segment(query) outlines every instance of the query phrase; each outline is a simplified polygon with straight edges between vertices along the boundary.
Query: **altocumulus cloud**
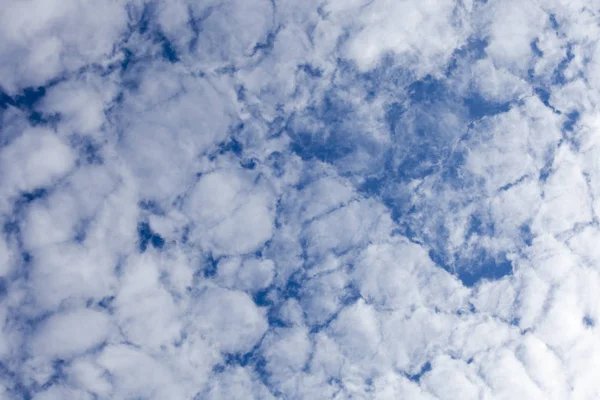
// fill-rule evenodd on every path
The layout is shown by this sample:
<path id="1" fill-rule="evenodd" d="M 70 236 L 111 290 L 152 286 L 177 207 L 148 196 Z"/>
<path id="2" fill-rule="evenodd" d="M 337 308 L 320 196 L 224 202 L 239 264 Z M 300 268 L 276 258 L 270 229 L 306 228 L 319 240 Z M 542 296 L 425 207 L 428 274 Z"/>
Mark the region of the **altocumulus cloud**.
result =
<path id="1" fill-rule="evenodd" d="M 106 0 L 6 0 L 0 10 L 0 395 L 5 400 L 120 399 L 600 399 L 600 223 L 600 13 L 595 1 L 368 0 Z"/>

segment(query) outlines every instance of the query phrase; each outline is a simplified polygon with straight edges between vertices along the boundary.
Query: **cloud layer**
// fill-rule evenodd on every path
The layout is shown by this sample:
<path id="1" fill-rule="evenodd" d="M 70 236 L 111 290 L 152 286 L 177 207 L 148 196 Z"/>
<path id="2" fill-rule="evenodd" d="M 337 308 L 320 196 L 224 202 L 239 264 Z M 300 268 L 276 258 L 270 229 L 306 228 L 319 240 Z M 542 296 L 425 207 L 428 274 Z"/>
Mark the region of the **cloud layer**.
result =
<path id="1" fill-rule="evenodd" d="M 101 5 L 83 0 L 10 0 L 0 12 L 0 365 L 0 397 L 8 399 L 500 399 L 597 399 L 600 395 L 596 372 L 600 366 L 600 252 L 595 248 L 600 236 L 599 90 L 600 34 L 598 10 L 589 1 L 365 0 L 314 2 L 251 0 L 108 0 Z"/>

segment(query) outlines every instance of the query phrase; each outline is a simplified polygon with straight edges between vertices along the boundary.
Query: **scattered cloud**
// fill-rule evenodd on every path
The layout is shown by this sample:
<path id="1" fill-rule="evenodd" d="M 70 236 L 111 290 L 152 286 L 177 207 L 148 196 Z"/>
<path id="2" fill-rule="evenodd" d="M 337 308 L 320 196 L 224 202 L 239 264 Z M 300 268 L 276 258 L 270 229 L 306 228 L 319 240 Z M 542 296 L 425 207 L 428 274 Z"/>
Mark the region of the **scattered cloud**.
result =
<path id="1" fill-rule="evenodd" d="M 8 399 L 409 399 L 598 399 L 600 392 L 595 373 L 600 365 L 599 250 L 600 167 L 598 139 L 598 12 L 586 1 L 526 1 L 364 0 L 315 2 L 213 0 L 200 3 L 186 0 L 110 0 L 101 6 L 85 0 L 10 0 L 0 12 L 0 375 L 0 397 Z"/>

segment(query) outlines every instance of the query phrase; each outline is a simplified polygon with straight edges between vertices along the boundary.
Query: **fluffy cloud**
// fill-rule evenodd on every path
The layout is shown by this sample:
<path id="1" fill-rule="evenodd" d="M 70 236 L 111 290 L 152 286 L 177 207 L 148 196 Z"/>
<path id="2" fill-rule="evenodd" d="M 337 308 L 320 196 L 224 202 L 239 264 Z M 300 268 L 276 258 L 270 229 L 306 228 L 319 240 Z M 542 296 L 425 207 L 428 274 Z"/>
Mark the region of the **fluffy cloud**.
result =
<path id="1" fill-rule="evenodd" d="M 66 359 L 78 354 L 84 353 L 88 350 L 101 344 L 108 335 L 109 327 L 109 316 L 101 312 L 87 309 L 81 309 L 51 316 L 48 320 L 43 322 L 33 338 L 31 344 L 31 352 L 37 356 Z"/>
<path id="2" fill-rule="evenodd" d="M 8 399 L 356 399 L 597 399 L 600 392 L 595 373 L 600 365 L 598 213 L 600 208 L 598 121 L 598 14 L 588 1 L 411 1 L 265 1 L 111 0 L 100 6 L 89 1 L 10 0 L 0 12 L 0 368 L 0 397 Z"/>

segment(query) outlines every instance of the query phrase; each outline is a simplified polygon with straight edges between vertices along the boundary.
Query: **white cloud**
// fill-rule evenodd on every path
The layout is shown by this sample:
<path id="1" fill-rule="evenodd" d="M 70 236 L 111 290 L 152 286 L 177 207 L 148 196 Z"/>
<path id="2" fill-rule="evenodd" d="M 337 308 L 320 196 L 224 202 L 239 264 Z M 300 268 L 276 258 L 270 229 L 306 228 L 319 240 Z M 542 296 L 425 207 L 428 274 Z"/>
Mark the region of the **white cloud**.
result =
<path id="1" fill-rule="evenodd" d="M 0 397 L 14 399 L 166 399 L 335 399 L 358 398 L 391 399 L 594 399 L 598 397 L 599 342 L 597 219 L 600 205 L 598 124 L 598 29 L 596 12 L 584 1 L 535 3 L 451 1 L 214 1 L 160 0 L 151 4 L 135 0 L 111 0 L 101 7 L 90 1 L 27 0 L 8 4 L 0 12 L 0 261 Z"/>
<path id="2" fill-rule="evenodd" d="M 28 0 L 24 2 L 12 2 L 4 7 L 0 19 L 1 32 L 4 39 L 0 49 L 0 55 L 4 61 L 0 73 L 0 86 L 13 93 L 22 87 L 43 85 L 50 80 L 59 77 L 64 73 L 72 72 L 89 64 L 106 62 L 106 58 L 110 56 L 114 45 L 126 30 L 127 14 L 124 1 L 110 0 L 102 10 L 98 10 L 88 1 L 70 0 L 57 4 L 51 0 Z"/>
<path id="3" fill-rule="evenodd" d="M 188 398 L 193 395 L 188 386 L 177 381 L 167 366 L 149 355 L 130 346 L 122 345 L 111 345 L 106 347 L 98 357 L 97 362 L 101 367 L 105 368 L 112 378 L 112 389 L 107 396 L 120 398 L 135 397 L 144 397 L 157 398 L 173 396 Z"/>
<path id="4" fill-rule="evenodd" d="M 270 375 L 269 382 L 277 387 L 281 390 L 291 395 L 298 390 L 297 385 L 297 380 L 309 358 L 312 345 L 306 328 L 284 328 L 277 330 L 273 330 L 265 339 L 261 344 L 266 362 L 266 369 Z"/>
<path id="5" fill-rule="evenodd" d="M 505 1 L 495 4 L 489 3 L 488 20 L 484 20 L 486 25 L 484 29 L 489 32 L 489 45 L 486 50 L 493 62 L 497 65 L 506 67 L 520 74 L 525 74 L 532 58 L 531 44 L 536 37 L 544 28 L 546 15 L 543 10 L 537 3 L 528 1 L 521 3 L 516 7 L 517 3 L 510 1 Z"/>
<path id="6" fill-rule="evenodd" d="M 209 384 L 207 390 L 201 394 L 211 400 L 227 400 L 225 399 L 240 400 L 245 399 L 249 397 L 268 400 L 275 398 L 264 385 L 257 381 L 256 377 L 246 369 L 239 367 L 234 367 L 214 377 Z"/>
<path id="7" fill-rule="evenodd" d="M 200 295 L 193 307 L 192 333 L 203 335 L 214 346 L 221 351 L 227 353 L 244 353 L 249 351 L 261 338 L 268 328 L 264 309 L 257 307 L 250 296 L 242 292 L 218 288 L 210 288 Z"/>
<path id="8" fill-rule="evenodd" d="M 127 341 L 152 351 L 157 351 L 163 346 L 169 345 L 179 338 L 182 327 L 181 316 L 182 312 L 174 301 L 171 295 L 160 283 L 157 261 L 150 256 L 145 255 L 123 266 L 124 271 L 119 292 L 114 301 L 115 313 L 121 331 Z"/>
<path id="9" fill-rule="evenodd" d="M 73 356 L 84 352 L 103 343 L 110 329 L 110 321 L 108 316 L 102 312 L 86 309 L 79 309 L 54 315 L 42 323 L 31 342 L 31 353 L 39 356 L 53 358 L 69 358 Z"/>
<path id="10" fill-rule="evenodd" d="M 36 400 L 57 400 L 61 399 L 68 398 L 76 400 L 88 400 L 93 399 L 92 395 L 84 391 L 69 389 L 71 388 L 64 388 L 57 386 L 53 386 L 49 388 L 49 389 L 37 394 L 33 398 Z"/>
<path id="11" fill-rule="evenodd" d="M 223 286 L 236 288 L 242 290 L 256 291 L 268 287 L 272 282 L 275 270 L 275 266 L 272 260 L 267 259 L 249 258 L 243 261 L 235 258 L 224 259 L 218 264 L 217 279 Z"/>
<path id="12" fill-rule="evenodd" d="M 11 271 L 14 260 L 14 256 L 11 249 L 7 244 L 4 239 L 0 239 L 0 278 L 5 276 Z"/>
<path id="13" fill-rule="evenodd" d="M 3 198 L 5 202 L 7 196 L 12 196 L 20 192 L 27 192 L 50 185 L 70 170 L 74 166 L 75 156 L 71 148 L 50 129 L 42 128 L 31 128 L 24 131 L 22 135 L 13 140 L 9 145 L 3 148 L 0 154 L 0 163 L 2 171 L 0 178 L 4 189 Z"/>
<path id="14" fill-rule="evenodd" d="M 61 120 L 61 125 L 62 129 L 68 129 L 68 133 L 84 134 L 98 136 L 97 131 L 106 123 L 104 111 L 106 104 L 116 96 L 116 85 L 106 79 L 101 82 L 69 81 L 53 86 L 46 94 L 42 100 L 39 107 L 47 113 L 59 113 Z"/>
<path id="15" fill-rule="evenodd" d="M 186 210 L 188 215 L 197 225 L 195 229 L 200 238 L 203 247 L 217 255 L 228 254 L 242 254 L 250 252 L 256 249 L 271 237 L 273 228 L 273 200 L 269 188 L 262 184 L 254 185 L 250 180 L 253 174 L 235 170 L 222 170 L 210 173 L 201 177 L 186 202 Z"/>
<path id="16" fill-rule="evenodd" d="M 355 34 L 351 34 L 347 47 L 348 57 L 356 62 L 361 71 L 373 68 L 385 53 L 398 53 L 401 65 L 414 70 L 417 75 L 435 74 L 447 61 L 454 50 L 462 44 L 468 34 L 468 15 L 470 8 L 467 3 L 459 4 L 448 1 L 424 1 L 416 2 L 410 1 L 394 2 L 384 1 L 346 3 L 332 2 L 325 7 L 325 12 L 332 13 L 326 17 L 334 20 L 334 26 L 355 30 Z"/>

